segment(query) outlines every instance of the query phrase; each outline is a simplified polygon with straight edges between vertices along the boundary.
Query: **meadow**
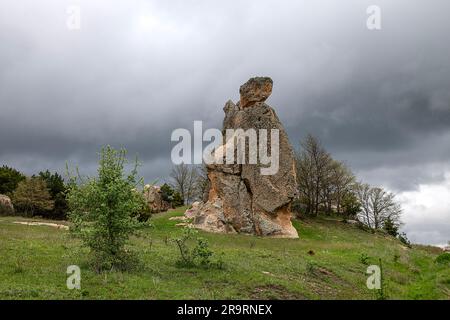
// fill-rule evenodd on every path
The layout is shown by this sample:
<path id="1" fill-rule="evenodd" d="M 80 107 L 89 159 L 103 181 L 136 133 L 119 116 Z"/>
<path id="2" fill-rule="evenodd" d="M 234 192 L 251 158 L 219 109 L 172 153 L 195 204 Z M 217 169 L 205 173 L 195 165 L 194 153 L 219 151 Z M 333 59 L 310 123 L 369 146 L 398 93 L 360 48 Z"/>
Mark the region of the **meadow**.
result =
<path id="1" fill-rule="evenodd" d="M 299 233 L 300 239 L 272 239 L 241 235 L 225 235 L 200 232 L 199 235 L 207 239 L 216 259 L 219 255 L 223 261 L 223 268 L 185 267 L 178 265 L 179 251 L 171 239 L 180 235 L 183 228 L 175 225 L 180 222 L 169 218 L 182 215 L 184 207 L 155 215 L 151 219 L 152 226 L 145 229 L 142 236 L 131 238 L 128 250 L 136 252 L 140 262 L 138 267 L 128 272 L 112 271 L 97 273 L 88 266 L 88 249 L 82 247 L 79 241 L 71 237 L 67 230 L 48 226 L 33 226 L 14 223 L 44 220 L 15 217 L 0 217 L 0 299 L 377 299 L 376 293 L 365 286 L 368 276 L 366 272 L 369 265 L 382 263 L 385 299 L 450 299 L 450 270 L 448 262 L 437 263 L 436 259 L 442 252 L 436 247 L 413 245 L 411 249 L 403 245 L 399 240 L 381 233 L 374 234 L 330 217 L 293 221 Z M 78 265 L 81 269 L 81 290 L 69 290 L 66 285 L 68 265 Z M 59 224 L 67 222 L 54 221 Z"/>

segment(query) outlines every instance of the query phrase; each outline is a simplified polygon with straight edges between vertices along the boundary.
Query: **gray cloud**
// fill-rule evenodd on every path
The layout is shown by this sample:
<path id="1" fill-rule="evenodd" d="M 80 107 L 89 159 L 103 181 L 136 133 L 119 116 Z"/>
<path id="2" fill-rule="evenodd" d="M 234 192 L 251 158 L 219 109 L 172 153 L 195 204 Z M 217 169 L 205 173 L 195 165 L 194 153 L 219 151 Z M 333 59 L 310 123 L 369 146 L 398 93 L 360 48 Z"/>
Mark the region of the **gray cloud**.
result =
<path id="1" fill-rule="evenodd" d="M 336 157 L 347 161 L 360 177 L 372 183 L 384 185 L 399 193 L 418 189 L 421 184 L 443 182 L 450 153 L 450 46 L 447 40 L 449 2 L 436 0 L 431 4 L 420 1 L 378 1 L 382 14 L 382 31 L 369 31 L 366 27 L 366 9 L 373 1 L 294 1 L 280 3 L 276 1 L 166 1 L 55 1 L 6 1 L 0 4 L 0 161 L 31 174 L 43 169 L 64 170 L 66 160 L 78 164 L 88 172 L 95 171 L 96 153 L 101 145 L 127 146 L 131 154 L 138 153 L 143 162 L 142 173 L 149 180 L 167 177 L 170 170 L 171 131 L 178 127 L 192 128 L 192 120 L 203 120 L 206 127 L 220 127 L 223 115 L 222 106 L 229 99 L 238 100 L 238 86 L 254 75 L 270 75 L 274 80 L 274 91 L 268 102 L 276 109 L 294 145 L 308 133 L 316 134 Z M 66 29 L 66 7 L 75 4 L 80 4 L 82 29 L 77 32 Z"/>

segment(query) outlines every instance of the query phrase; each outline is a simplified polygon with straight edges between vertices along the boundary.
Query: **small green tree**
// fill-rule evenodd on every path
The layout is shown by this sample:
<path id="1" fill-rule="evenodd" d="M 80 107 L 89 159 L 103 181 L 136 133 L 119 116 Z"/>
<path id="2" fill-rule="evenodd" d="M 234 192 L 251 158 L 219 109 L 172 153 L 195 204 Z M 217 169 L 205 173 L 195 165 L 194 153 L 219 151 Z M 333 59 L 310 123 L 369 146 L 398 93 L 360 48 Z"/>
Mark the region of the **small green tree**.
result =
<path id="1" fill-rule="evenodd" d="M 177 262 L 177 265 L 184 267 L 193 267 L 200 266 L 206 268 L 213 268 L 222 269 L 224 265 L 222 258 L 219 254 L 213 261 L 214 252 L 210 249 L 209 244 L 207 240 L 201 237 L 196 236 L 198 232 L 194 229 L 190 227 L 185 227 L 183 233 L 180 237 L 172 239 L 170 240 L 177 245 L 180 254 L 180 258 Z M 196 244 L 194 248 L 190 248 L 189 242 L 195 242 Z"/>
<path id="2" fill-rule="evenodd" d="M 173 199 L 172 203 L 173 207 L 179 207 L 184 205 L 184 200 L 180 193 L 176 191 L 175 191 L 173 195 Z"/>
<path id="3" fill-rule="evenodd" d="M 399 226 L 393 221 L 389 218 L 388 217 L 384 223 L 383 228 L 390 236 L 397 237 L 398 233 Z"/>
<path id="4" fill-rule="evenodd" d="M 94 265 L 97 271 L 115 268 L 128 269 L 131 255 L 125 250 L 125 246 L 130 236 L 137 233 L 143 224 L 138 221 L 138 215 L 146 205 L 143 195 L 136 187 L 144 182 L 137 179 L 137 159 L 132 172 L 125 176 L 124 171 L 124 166 L 126 162 L 126 150 L 116 150 L 109 146 L 101 149 L 98 172 L 98 177 L 84 180 L 79 177 L 71 177 L 67 199 L 69 204 L 69 218 L 72 223 L 71 232 L 77 237 L 81 238 L 85 245 L 91 249 Z"/>
<path id="5" fill-rule="evenodd" d="M 161 190 L 162 198 L 164 201 L 169 202 L 172 206 L 173 207 L 178 207 L 183 205 L 184 201 L 179 192 L 175 191 L 171 186 L 166 183 L 161 186 Z"/>
<path id="6" fill-rule="evenodd" d="M 349 192 L 343 196 L 342 203 L 342 211 L 344 215 L 345 218 L 350 219 L 354 219 L 360 211 L 361 210 L 360 205 L 357 198 L 354 193 L 350 192 Z"/>
<path id="7" fill-rule="evenodd" d="M 26 179 L 25 175 L 24 175 L 15 169 L 4 165 L 4 166 L 0 167 L 0 194 L 10 194 L 14 192 L 20 182 Z"/>
<path id="8" fill-rule="evenodd" d="M 166 183 L 162 185 L 160 189 L 161 193 L 162 199 L 167 202 L 172 203 L 173 199 L 174 190 Z"/>
<path id="9" fill-rule="evenodd" d="M 12 201 L 17 211 L 23 213 L 28 216 L 40 215 L 44 215 L 48 212 L 54 208 L 54 202 L 51 198 L 51 196 L 47 188 L 45 181 L 38 177 L 30 177 L 32 178 L 27 178 L 19 183 L 16 189 L 12 195 Z"/>

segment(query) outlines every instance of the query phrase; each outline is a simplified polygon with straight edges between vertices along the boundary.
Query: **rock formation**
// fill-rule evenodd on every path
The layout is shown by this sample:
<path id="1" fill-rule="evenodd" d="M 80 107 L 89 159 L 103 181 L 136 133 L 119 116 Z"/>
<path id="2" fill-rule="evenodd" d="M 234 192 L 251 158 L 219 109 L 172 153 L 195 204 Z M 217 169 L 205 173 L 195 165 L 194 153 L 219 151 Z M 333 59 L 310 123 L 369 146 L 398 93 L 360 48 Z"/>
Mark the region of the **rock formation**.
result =
<path id="1" fill-rule="evenodd" d="M 252 164 L 248 161 L 251 147 L 247 146 L 244 163 L 236 161 L 222 164 L 218 163 L 208 165 L 209 192 L 206 202 L 198 204 L 186 212 L 186 216 L 192 219 L 192 225 L 196 228 L 212 232 L 231 233 L 240 233 L 264 236 L 298 238 L 297 230 L 291 225 L 291 203 L 297 192 L 296 174 L 293 149 L 290 144 L 286 133 L 275 112 L 265 101 L 271 94 L 273 83 L 270 78 L 260 77 L 251 79 L 240 87 L 240 100 L 236 105 L 231 101 L 226 102 L 224 109 L 225 116 L 223 124 L 223 137 L 228 129 L 241 129 L 245 130 L 253 129 L 260 133 L 262 128 L 269 132 L 266 147 L 269 152 L 278 150 L 271 150 L 271 138 L 270 133 L 272 129 L 278 129 L 279 137 L 279 168 L 274 174 L 263 175 L 261 170 L 268 167 L 259 161 Z M 236 150 L 237 143 L 231 144 L 229 139 L 219 149 L 227 150 L 230 146 Z M 258 148 L 253 148 L 260 151 L 260 141 L 258 138 Z"/>
<path id="2" fill-rule="evenodd" d="M 14 208 L 11 200 L 8 196 L 0 194 L 0 214 L 6 215 L 14 213 Z"/>
<path id="3" fill-rule="evenodd" d="M 170 203 L 164 200 L 161 193 L 160 187 L 157 186 L 145 185 L 144 190 L 144 196 L 147 201 L 147 202 L 152 213 L 157 213 L 166 211 L 171 208 L 171 207 Z"/>

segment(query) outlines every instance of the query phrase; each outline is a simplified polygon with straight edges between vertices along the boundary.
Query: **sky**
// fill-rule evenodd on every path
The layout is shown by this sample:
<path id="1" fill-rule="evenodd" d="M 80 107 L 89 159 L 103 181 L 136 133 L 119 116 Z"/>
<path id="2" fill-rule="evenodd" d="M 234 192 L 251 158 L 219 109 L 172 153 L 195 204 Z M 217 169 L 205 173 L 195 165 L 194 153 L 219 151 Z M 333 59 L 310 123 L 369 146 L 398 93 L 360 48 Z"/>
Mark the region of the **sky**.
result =
<path id="1" fill-rule="evenodd" d="M 294 146 L 308 133 L 317 136 L 334 157 L 347 163 L 361 180 L 394 191 L 403 207 L 403 229 L 414 243 L 443 244 L 450 240 L 450 32 L 450 2 L 443 0 L 424 1 L 420 0 L 304 0 L 286 1 L 244 0 L 237 1 L 185 0 L 152 1 L 134 0 L 1 0 L 0 5 L 0 165 L 6 164 L 29 174 L 48 169 L 63 172 L 67 161 L 87 174 L 95 172 L 98 150 L 105 144 L 127 148 L 131 156 L 137 153 L 142 163 L 140 172 L 147 181 L 166 181 L 171 169 L 170 153 L 174 143 L 169 140 L 175 128 L 193 129 L 193 120 L 202 120 L 205 128 L 221 128 L 224 104 L 228 99 L 239 100 L 239 86 L 254 76 L 270 76 L 274 82 L 273 93 L 267 102 L 276 110 Z M 380 10 L 380 30 L 369 30 L 367 8 L 375 4 Z M 76 25 L 78 9 L 80 25 Z"/>

